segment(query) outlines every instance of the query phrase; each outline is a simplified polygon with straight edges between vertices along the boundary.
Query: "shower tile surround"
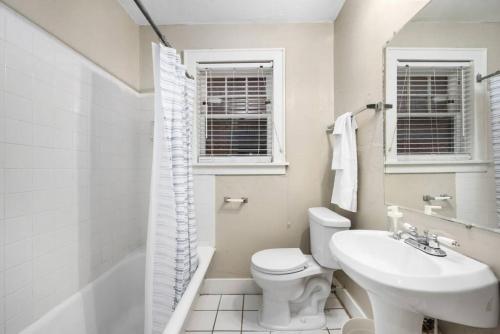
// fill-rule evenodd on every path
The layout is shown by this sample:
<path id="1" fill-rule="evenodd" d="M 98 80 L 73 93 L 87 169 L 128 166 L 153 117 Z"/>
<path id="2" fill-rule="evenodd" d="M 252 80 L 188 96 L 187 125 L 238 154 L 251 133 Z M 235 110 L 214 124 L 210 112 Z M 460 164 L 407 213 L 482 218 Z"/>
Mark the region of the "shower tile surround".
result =
<path id="1" fill-rule="evenodd" d="M 152 108 L 150 96 L 145 98 L 0 3 L 0 333 L 17 333 L 42 315 L 114 265 L 145 242 L 151 160 L 151 130 Z"/>

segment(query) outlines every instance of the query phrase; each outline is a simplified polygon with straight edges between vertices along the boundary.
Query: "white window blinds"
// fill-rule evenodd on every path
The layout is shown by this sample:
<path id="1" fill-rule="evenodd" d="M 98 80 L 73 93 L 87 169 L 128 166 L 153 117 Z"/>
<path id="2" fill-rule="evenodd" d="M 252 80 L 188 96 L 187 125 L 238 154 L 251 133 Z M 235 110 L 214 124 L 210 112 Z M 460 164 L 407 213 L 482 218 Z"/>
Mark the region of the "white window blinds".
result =
<path id="1" fill-rule="evenodd" d="M 272 101 L 273 73 L 272 62 L 266 63 L 235 63 L 200 64 L 197 69 L 198 121 L 198 150 L 199 162 L 212 162 L 216 161 L 233 162 L 272 162 L 273 118 Z"/>
<path id="2" fill-rule="evenodd" d="M 467 160 L 472 158 L 473 105 L 474 84 L 473 71 L 470 62 L 406 62 L 398 64 L 397 73 L 397 152 L 398 160 L 423 160 L 440 158 L 444 160 Z"/>

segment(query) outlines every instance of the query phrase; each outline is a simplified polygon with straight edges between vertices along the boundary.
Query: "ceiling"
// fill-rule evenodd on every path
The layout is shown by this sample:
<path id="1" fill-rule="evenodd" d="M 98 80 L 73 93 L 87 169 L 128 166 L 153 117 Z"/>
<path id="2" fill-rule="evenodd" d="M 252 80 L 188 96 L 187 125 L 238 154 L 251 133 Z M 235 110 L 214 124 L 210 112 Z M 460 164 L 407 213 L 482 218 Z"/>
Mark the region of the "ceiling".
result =
<path id="1" fill-rule="evenodd" d="M 345 0 L 141 0 L 157 25 L 176 24 L 205 24 L 228 23 L 276 23 L 299 22 L 331 22 L 335 20 Z M 137 8 L 133 0 L 118 0 L 133 20 L 140 25 L 146 25 L 147 22 Z"/>
<path id="2" fill-rule="evenodd" d="M 418 13 L 413 19 L 413 21 L 442 21 L 465 22 L 500 22 L 500 0 L 432 0 L 429 4 Z"/>

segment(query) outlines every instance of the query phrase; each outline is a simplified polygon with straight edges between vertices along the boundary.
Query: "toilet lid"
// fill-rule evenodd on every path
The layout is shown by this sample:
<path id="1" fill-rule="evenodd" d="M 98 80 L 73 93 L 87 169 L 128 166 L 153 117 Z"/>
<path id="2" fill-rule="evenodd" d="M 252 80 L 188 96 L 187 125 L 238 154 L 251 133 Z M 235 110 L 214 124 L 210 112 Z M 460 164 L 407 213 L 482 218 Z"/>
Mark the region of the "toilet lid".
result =
<path id="1" fill-rule="evenodd" d="M 297 272 L 304 270 L 306 267 L 307 259 L 299 248 L 282 248 L 280 249 L 270 249 L 259 251 L 252 256 L 252 266 L 259 271 L 271 274 L 285 274 Z"/>

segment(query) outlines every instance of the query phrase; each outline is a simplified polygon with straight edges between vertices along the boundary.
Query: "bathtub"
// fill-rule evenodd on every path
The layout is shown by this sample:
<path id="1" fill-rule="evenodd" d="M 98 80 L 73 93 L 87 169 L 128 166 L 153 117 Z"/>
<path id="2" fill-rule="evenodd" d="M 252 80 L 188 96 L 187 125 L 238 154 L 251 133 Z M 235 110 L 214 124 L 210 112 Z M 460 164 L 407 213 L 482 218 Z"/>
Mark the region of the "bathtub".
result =
<path id="1" fill-rule="evenodd" d="M 144 252 L 138 251 L 128 256 L 108 271 L 53 309 L 21 332 L 21 334 L 137 334 L 143 333 L 144 310 L 145 260 Z M 199 266 L 169 322 L 163 334 L 177 334 L 181 332 L 185 321 L 188 317 L 193 303 L 197 296 L 214 252 L 213 247 L 199 247 L 200 261 Z"/>

